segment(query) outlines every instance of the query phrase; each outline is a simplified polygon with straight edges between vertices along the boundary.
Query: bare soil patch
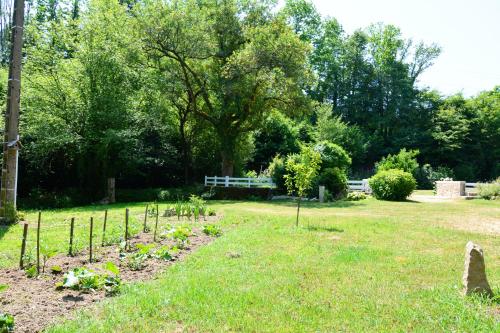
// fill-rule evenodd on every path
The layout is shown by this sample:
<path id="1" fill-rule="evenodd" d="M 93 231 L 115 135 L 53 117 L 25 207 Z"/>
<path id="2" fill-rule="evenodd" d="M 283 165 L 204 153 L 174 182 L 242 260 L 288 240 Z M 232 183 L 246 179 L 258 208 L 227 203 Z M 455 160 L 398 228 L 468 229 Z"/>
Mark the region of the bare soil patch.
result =
<path id="1" fill-rule="evenodd" d="M 189 238 L 189 245 L 178 253 L 174 254 L 172 260 L 168 261 L 151 258 L 147 259 L 146 266 L 143 270 L 135 271 L 129 269 L 119 258 L 119 245 L 114 245 L 102 247 L 96 253 L 97 262 L 89 263 L 89 254 L 86 250 L 75 256 L 59 255 L 49 259 L 45 271 L 36 278 L 28 278 L 25 271 L 17 269 L 0 269 L 0 284 L 8 285 L 8 289 L 0 293 L 0 301 L 1 311 L 13 315 L 15 319 L 15 332 L 39 332 L 57 320 L 71 317 L 74 310 L 102 300 L 106 297 L 104 291 L 98 291 L 90 293 L 84 293 L 70 289 L 56 290 L 55 283 L 63 281 L 63 274 L 52 274 L 49 268 L 53 266 L 60 266 L 65 273 L 74 268 L 83 266 L 97 272 L 103 272 L 103 263 L 112 262 L 120 268 L 120 277 L 123 283 L 154 279 L 157 274 L 167 267 L 184 258 L 201 246 L 210 243 L 214 238 L 206 235 L 202 232 L 202 222 L 200 226 L 192 229 L 193 234 Z M 141 233 L 130 239 L 132 249 L 137 244 L 153 244 L 153 232 L 148 233 Z M 174 241 L 167 239 L 157 239 L 158 247 L 166 245 L 173 245 Z M 221 218 L 209 218 L 209 222 L 213 222 Z"/>

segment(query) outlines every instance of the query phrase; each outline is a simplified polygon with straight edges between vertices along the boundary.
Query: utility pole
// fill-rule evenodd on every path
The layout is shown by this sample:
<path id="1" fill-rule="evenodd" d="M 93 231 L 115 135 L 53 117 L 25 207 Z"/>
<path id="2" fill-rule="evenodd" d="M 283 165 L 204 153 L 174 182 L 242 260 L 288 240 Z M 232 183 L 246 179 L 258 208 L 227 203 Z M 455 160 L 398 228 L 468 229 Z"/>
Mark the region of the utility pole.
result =
<path id="1" fill-rule="evenodd" d="M 23 36 L 24 14 L 24 0 L 14 0 L 14 5 L 11 38 L 11 47 L 7 99 L 7 107 L 5 115 L 5 126 L 3 148 L 3 160 L 1 178 L 0 201 L 0 217 L 5 222 L 9 223 L 13 222 L 16 210 L 17 184 L 18 169 L 19 129 L 20 97 Z"/>

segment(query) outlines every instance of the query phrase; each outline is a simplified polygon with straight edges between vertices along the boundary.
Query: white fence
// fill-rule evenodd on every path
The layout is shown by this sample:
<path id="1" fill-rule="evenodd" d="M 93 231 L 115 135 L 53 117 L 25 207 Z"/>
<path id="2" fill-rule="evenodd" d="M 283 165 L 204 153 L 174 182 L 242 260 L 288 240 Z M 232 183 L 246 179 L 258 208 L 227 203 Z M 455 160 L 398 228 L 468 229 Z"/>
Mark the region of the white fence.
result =
<path id="1" fill-rule="evenodd" d="M 371 189 L 368 183 L 368 180 L 366 179 L 362 179 L 364 180 L 348 180 L 348 190 L 351 191 L 355 191 L 367 193 L 371 193 Z"/>
<path id="2" fill-rule="evenodd" d="M 230 176 L 222 177 L 215 176 L 213 177 L 205 176 L 205 186 L 212 186 L 235 187 L 246 187 L 250 188 L 253 187 L 260 187 L 275 188 L 276 184 L 272 180 L 271 178 L 255 178 L 249 177 L 245 178 L 229 177 Z"/>

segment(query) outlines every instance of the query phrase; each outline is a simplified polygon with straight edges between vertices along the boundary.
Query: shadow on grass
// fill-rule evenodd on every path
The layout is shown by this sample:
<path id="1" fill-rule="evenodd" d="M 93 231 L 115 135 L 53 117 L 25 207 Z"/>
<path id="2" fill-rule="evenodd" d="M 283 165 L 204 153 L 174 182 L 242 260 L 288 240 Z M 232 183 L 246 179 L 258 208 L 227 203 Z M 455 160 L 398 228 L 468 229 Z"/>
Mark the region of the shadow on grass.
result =
<path id="1" fill-rule="evenodd" d="M 316 231 L 331 232 L 335 232 L 340 233 L 344 232 L 344 230 L 333 227 L 314 226 L 313 226 L 307 226 L 306 229 L 310 231 Z"/>

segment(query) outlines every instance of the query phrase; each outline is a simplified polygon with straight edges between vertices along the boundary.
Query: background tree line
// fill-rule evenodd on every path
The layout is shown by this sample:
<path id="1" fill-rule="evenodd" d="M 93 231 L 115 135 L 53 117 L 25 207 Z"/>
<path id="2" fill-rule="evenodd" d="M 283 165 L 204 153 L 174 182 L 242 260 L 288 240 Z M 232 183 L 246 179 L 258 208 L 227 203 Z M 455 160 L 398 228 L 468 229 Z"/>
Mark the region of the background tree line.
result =
<path id="1" fill-rule="evenodd" d="M 204 175 L 240 175 L 249 171 L 262 173 L 276 157 L 299 152 L 302 142 L 320 147 L 336 145 L 349 154 L 350 166 L 329 166 L 349 173 L 353 177 L 364 177 L 371 174 L 376 161 L 403 148 L 420 151 L 419 163 L 430 168 L 445 170 L 456 178 L 472 181 L 493 179 L 500 174 L 500 86 L 467 99 L 460 94 L 446 97 L 417 85 L 419 76 L 430 67 L 440 52 L 439 47 L 405 39 L 396 26 L 378 24 L 347 34 L 336 19 L 321 17 L 309 1 L 289 0 L 283 8 L 277 9 L 273 0 L 89 0 L 31 0 L 27 5 L 22 101 L 21 132 L 23 147 L 20 159 L 20 189 L 22 197 L 36 196 L 46 192 L 78 194 L 89 201 L 102 199 L 106 177 L 116 177 L 119 188 L 169 187 L 200 182 Z M 0 86 L 5 95 L 8 56 L 9 2 L 2 0 L 0 27 Z"/>

